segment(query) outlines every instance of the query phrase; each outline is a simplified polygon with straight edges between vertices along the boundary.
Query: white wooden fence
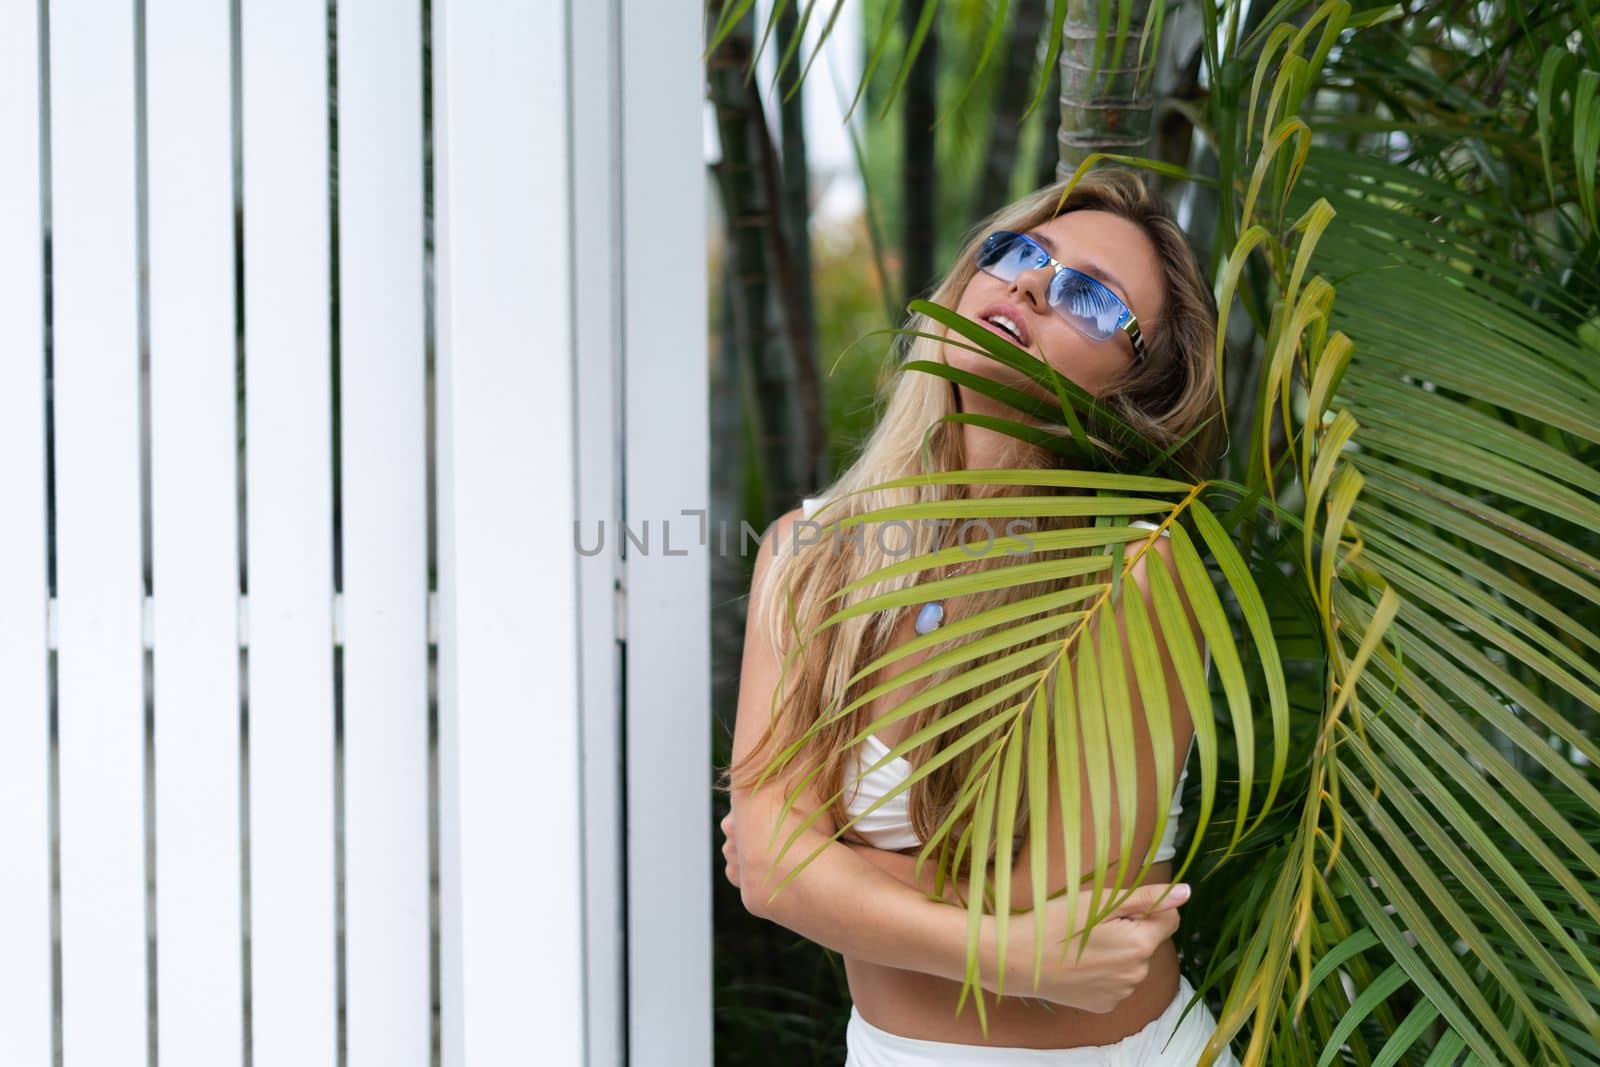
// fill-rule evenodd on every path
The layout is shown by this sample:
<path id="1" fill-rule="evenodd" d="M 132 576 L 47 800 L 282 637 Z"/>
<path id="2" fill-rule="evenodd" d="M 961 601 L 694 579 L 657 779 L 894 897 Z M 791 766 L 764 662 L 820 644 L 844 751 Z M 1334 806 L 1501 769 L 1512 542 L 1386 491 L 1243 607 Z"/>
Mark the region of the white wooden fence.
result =
<path id="1" fill-rule="evenodd" d="M 0 902 L 0 1064 L 10 1067 L 590 1064 L 710 1064 L 709 782 L 705 549 L 686 557 L 578 557 L 573 521 L 636 522 L 706 504 L 700 4 L 686 0 L 5 0 L 0 38 Z"/>

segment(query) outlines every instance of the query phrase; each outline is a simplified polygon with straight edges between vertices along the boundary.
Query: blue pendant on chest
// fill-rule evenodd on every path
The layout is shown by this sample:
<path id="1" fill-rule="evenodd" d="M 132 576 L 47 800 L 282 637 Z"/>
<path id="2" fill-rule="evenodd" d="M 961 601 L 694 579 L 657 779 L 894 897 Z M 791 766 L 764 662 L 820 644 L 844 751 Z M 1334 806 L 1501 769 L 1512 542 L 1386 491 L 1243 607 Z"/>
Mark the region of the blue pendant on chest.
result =
<path id="1" fill-rule="evenodd" d="M 923 604 L 918 613 L 915 622 L 915 630 L 920 635 L 926 635 L 939 627 L 943 621 L 944 610 L 940 602 L 935 601 Z"/>

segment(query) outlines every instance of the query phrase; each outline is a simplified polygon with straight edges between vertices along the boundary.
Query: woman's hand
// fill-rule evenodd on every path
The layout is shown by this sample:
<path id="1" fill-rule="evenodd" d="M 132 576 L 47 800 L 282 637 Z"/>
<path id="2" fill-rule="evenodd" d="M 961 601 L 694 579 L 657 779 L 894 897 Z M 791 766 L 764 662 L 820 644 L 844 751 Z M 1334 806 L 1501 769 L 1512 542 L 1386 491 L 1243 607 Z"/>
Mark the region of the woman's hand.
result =
<path id="1" fill-rule="evenodd" d="M 1109 1013 L 1148 976 L 1152 956 L 1172 937 L 1179 925 L 1177 907 L 1189 898 L 1189 886 L 1174 887 L 1157 906 L 1156 901 L 1169 887 L 1168 883 L 1151 883 L 1136 887 L 1124 902 L 1091 929 L 1084 952 L 1078 955 L 1079 936 L 1063 955 L 1062 945 L 1075 930 L 1081 934 L 1091 903 L 1091 889 L 1078 892 L 1074 926 L 1069 927 L 1069 897 L 1064 894 L 1047 901 L 1039 917 L 1032 911 L 1013 909 L 1007 928 L 1004 990 L 1010 995 L 1033 996 L 1095 1013 Z M 919 880 L 915 855 L 846 842 L 852 851 L 903 882 L 933 896 L 933 863 L 925 863 Z M 1043 916 L 1045 952 L 1041 962 L 1038 988 L 1033 988 L 1033 965 L 1036 924 Z M 946 882 L 943 895 L 946 902 L 964 907 L 965 886 Z M 994 936 L 995 917 L 986 914 L 984 937 Z M 1109 895 L 1102 891 L 1100 906 L 1104 907 Z"/>
<path id="2" fill-rule="evenodd" d="M 1069 926 L 1068 909 L 1074 903 L 1068 894 L 1049 900 L 1035 912 L 1014 913 L 1007 928 L 1006 991 L 1014 995 L 1036 995 L 1051 1001 L 1097 1013 L 1111 1012 L 1147 978 L 1153 954 L 1171 938 L 1179 926 L 1178 906 L 1189 897 L 1187 885 L 1175 886 L 1158 905 L 1157 898 L 1170 887 L 1165 883 L 1152 883 L 1136 887 L 1121 905 L 1093 926 L 1080 956 L 1081 933 L 1090 904 L 1091 890 L 1078 892 L 1073 925 Z M 1038 988 L 1033 987 L 1033 967 L 1036 924 L 1042 916 L 1044 927 L 1044 953 L 1040 967 Z M 1061 946 L 1070 938 L 1064 954 Z"/>
<path id="3" fill-rule="evenodd" d="M 1111 1012 L 1147 978 L 1153 954 L 1178 930 L 1178 906 L 1189 898 L 1187 885 L 1175 887 L 1157 905 L 1157 898 L 1170 887 L 1165 882 L 1138 886 L 1119 907 L 1095 925 L 1080 956 L 1076 937 L 1063 956 L 1062 945 L 1074 931 L 1081 931 L 1090 906 L 1091 890 L 1079 891 L 1071 926 L 1068 913 L 1071 901 L 1066 894 L 1046 902 L 1042 910 L 1045 947 L 1037 989 L 1033 985 L 1034 943 L 1038 918 L 1032 911 L 1014 911 L 1007 928 L 1006 975 L 1005 988 L 1013 995 L 1029 995 L 1095 1013 Z M 904 883 L 931 893 L 931 865 L 925 864 L 920 883 L 915 870 L 915 856 L 844 841 L 851 850 Z M 722 848 L 728 880 L 739 886 L 741 870 L 732 810 L 719 823 L 725 836 Z M 993 916 L 985 916 L 986 936 L 994 935 Z"/>

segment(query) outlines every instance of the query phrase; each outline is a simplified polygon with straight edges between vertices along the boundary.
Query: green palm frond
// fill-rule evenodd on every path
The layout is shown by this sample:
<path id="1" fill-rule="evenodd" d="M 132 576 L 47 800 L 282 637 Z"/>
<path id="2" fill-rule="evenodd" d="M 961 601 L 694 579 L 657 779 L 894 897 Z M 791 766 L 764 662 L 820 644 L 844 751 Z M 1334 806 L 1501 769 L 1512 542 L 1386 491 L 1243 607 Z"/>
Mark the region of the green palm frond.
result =
<path id="1" fill-rule="evenodd" d="M 822 716 L 810 736 L 888 695 L 900 702 L 851 741 L 947 700 L 950 711 L 893 747 L 884 763 L 938 739 L 938 751 L 880 805 L 963 754 L 975 757 L 953 808 L 919 855 L 964 888 L 973 947 L 985 917 L 1005 929 L 1017 878 L 1040 899 L 1090 886 L 1089 927 L 1149 868 L 1153 852 L 1133 856 L 1132 724 L 1137 697 L 1157 754 L 1158 797 L 1177 780 L 1171 746 L 1175 700 L 1190 708 L 1200 759 L 1174 881 L 1189 875 L 1208 911 L 1180 934 L 1196 984 L 1220 1010 L 1207 1060 L 1231 1045 L 1246 1064 L 1600 1064 L 1600 525 L 1600 241 L 1594 177 L 1600 150 L 1600 42 L 1589 4 L 1484 7 L 1470 24 L 1389 7 L 1283 0 L 1247 17 L 1238 3 L 1202 4 L 1209 97 L 1196 107 L 1219 197 L 1212 258 L 1220 310 L 1216 363 L 1250 386 L 1225 414 L 1233 448 L 1225 478 L 1188 479 L 1024 352 L 944 309 L 918 307 L 953 336 L 1045 387 L 1054 405 L 939 364 L 912 365 L 1013 405 L 1017 419 L 958 417 L 1056 450 L 1073 470 L 951 472 L 895 482 L 1037 487 L 1040 493 L 881 508 L 843 522 L 1074 515 L 1092 524 L 989 548 L 1057 553 L 878 595 L 876 586 L 973 557 L 961 548 L 900 561 L 842 592 L 826 627 L 881 609 L 1056 578 L 1074 585 L 959 620 L 864 665 L 853 684 L 923 652 L 934 656 Z M 1048 885 L 1044 815 L 1055 804 L 1068 819 L 1065 884 Z M 1128 523 L 1140 515 L 1169 530 L 1177 578 L 1149 565 L 1147 589 L 1128 579 L 1161 535 Z M 1158 634 L 1171 651 L 1180 685 L 1169 692 L 1153 653 Z M 1092 10 L 1114 54 L 1118 8 L 1107 1 Z M 1003 862 L 1023 818 L 1031 868 Z M 1078 857 L 1077 824 L 1094 827 L 1095 855 Z M 973 952 L 963 992 L 982 994 Z M 1124 812 L 1119 841 L 1110 837 L 1112 808 Z M 1182 600 L 1192 603 L 1201 632 L 1190 632 Z M 1080 758 L 1090 803 L 1078 800 Z"/>
<path id="2" fill-rule="evenodd" d="M 1201 651 L 1179 596 L 1192 604 L 1229 708 L 1240 775 L 1231 841 L 1236 846 L 1270 814 L 1284 779 L 1289 753 L 1289 705 L 1268 609 L 1230 535 L 1204 498 L 1208 483 L 1090 469 L 947 471 L 883 482 L 875 491 L 930 484 L 1001 485 L 1076 491 L 1068 495 L 1012 495 L 896 505 L 837 520 L 837 529 L 916 520 L 949 522 L 1022 515 L 1083 517 L 1096 525 L 997 539 L 978 558 L 1018 557 L 1010 565 L 852 599 L 882 582 L 975 556 L 962 545 L 891 564 L 834 594 L 845 604 L 820 624 L 819 631 L 849 619 L 926 600 L 1056 579 L 1085 578 L 1075 588 L 994 608 L 896 648 L 856 671 L 852 684 L 891 664 L 958 637 L 971 637 L 818 717 L 805 734 L 776 756 L 769 770 L 781 768 L 821 731 L 879 698 L 961 663 L 978 663 L 956 678 L 919 691 L 857 733 L 851 743 L 948 698 L 953 710 L 891 748 L 879 766 L 942 737 L 941 749 L 884 798 L 834 831 L 835 840 L 878 807 L 967 751 L 976 750 L 979 769 L 921 852 L 921 860 L 936 859 L 940 883 L 964 869 L 972 943 L 987 907 L 994 906 L 1002 944 L 1009 911 L 1011 869 L 1001 862 L 990 876 L 991 842 L 1012 840 L 1015 816 L 1028 803 L 1034 900 L 1057 896 L 1087 877 L 1094 889 L 1086 930 L 1121 902 L 1106 886 L 1130 887 L 1147 872 L 1154 855 L 1132 856 L 1135 815 L 1133 706 L 1125 678 L 1131 668 L 1156 755 L 1158 792 L 1170 796 L 1175 780 L 1171 696 L 1182 695 L 1190 707 L 1211 707 Z M 1048 422 L 1077 427 L 1076 440 L 1089 447 L 1082 425 L 1101 426 L 1125 444 L 1133 433 L 1093 398 L 993 332 L 929 304 L 915 307 L 949 326 L 998 363 L 1054 387 L 1061 406 Z M 1053 758 L 1068 827 L 1076 824 L 1076 771 L 1080 754 L 1087 759 L 1097 846 L 1094 870 L 1079 872 L 1076 847 L 1066 849 L 1066 884 L 1045 886 L 1045 772 Z M 1210 820 L 1217 793 L 1220 733 L 1206 715 L 1194 719 L 1201 769 L 1200 828 Z M 1171 536 L 1177 581 L 1161 566 L 1148 567 L 1149 597 L 1128 576 L 1164 531 Z M 1252 690 L 1266 695 L 1271 755 L 1263 784 L 1255 782 L 1256 730 Z M 1181 694 L 1167 694 L 1154 651 L 1159 629 L 1177 668 Z M 1218 580 L 1242 622 L 1252 660 L 1245 662 Z M 1125 648 L 1114 625 L 1101 625 L 1121 603 L 1130 641 Z M 820 807 L 791 831 L 779 857 L 823 814 Z M 1064 559 L 1027 558 L 1074 547 L 1096 551 Z M 1119 843 L 1110 837 L 1112 804 L 1123 814 Z M 1159 522 L 1156 531 L 1125 525 L 1141 514 Z M 826 843 L 798 863 L 774 890 L 778 893 Z M 1020 671 L 1002 687 L 973 696 L 973 690 Z M 1196 835 L 1179 874 L 1197 859 L 1201 837 Z M 1037 927 L 1034 966 L 1043 961 L 1042 927 Z M 1211 490 L 1213 497 L 1228 504 L 1232 492 Z M 1158 812 L 1157 841 L 1168 813 Z"/>
<path id="3" fill-rule="evenodd" d="M 1469 245 L 1439 221 L 1493 211 L 1439 181 L 1372 157 L 1320 148 L 1310 151 L 1288 215 L 1327 203 L 1336 219 L 1317 244 L 1316 267 L 1337 280 L 1337 295 L 1314 315 L 1322 336 L 1294 341 L 1306 351 L 1298 388 L 1267 366 L 1264 409 L 1298 407 L 1298 420 L 1284 419 L 1286 447 L 1300 452 L 1308 531 L 1325 505 L 1317 599 L 1330 630 L 1327 646 L 1335 679 L 1343 656 L 1366 669 L 1337 681 L 1324 716 L 1326 817 L 1305 820 L 1296 838 L 1321 868 L 1278 879 L 1277 917 L 1256 940 L 1269 981 L 1294 982 L 1269 945 L 1320 910 L 1372 935 L 1393 962 L 1350 996 L 1344 989 L 1309 981 L 1309 939 L 1302 941 L 1300 1006 L 1326 1000 L 1320 1017 L 1342 1021 L 1320 1037 L 1323 1063 L 1364 1026 L 1383 1036 L 1385 1062 L 1400 1062 L 1426 1029 L 1434 1051 L 1459 1047 L 1488 1062 L 1563 1062 L 1600 1036 L 1592 899 L 1582 885 L 1596 873 L 1590 840 L 1600 819 L 1592 728 L 1600 693 L 1583 650 L 1596 643 L 1591 546 L 1600 530 L 1600 480 L 1580 457 L 1593 442 L 1600 403 L 1595 364 L 1554 311 L 1581 312 L 1581 302 Z M 1291 1034 L 1262 1026 L 1278 993 L 1236 982 L 1224 1010 L 1223 1031 L 1254 1020 L 1250 1051 L 1276 1063 Z M 1347 364 L 1327 373 L 1318 361 L 1340 336 L 1350 340 Z M 1384 1021 L 1373 1015 L 1404 990 L 1409 1010 Z M 1574 802 L 1564 814 L 1548 802 L 1554 789 Z M 1543 871 L 1541 893 L 1522 872 Z"/>

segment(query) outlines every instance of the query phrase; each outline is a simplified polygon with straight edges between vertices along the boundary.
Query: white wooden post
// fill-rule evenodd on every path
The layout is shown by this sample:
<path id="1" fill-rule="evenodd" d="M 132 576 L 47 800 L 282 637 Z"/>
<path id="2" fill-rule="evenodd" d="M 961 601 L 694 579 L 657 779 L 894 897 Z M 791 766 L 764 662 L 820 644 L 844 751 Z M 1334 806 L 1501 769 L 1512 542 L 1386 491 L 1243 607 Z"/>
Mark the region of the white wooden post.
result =
<path id="1" fill-rule="evenodd" d="M 133 7 L 69 0 L 50 6 L 51 215 L 53 222 L 54 393 L 58 602 L 61 973 L 64 1057 L 67 1064 L 142 1065 L 147 1056 L 144 656 L 140 502 L 138 212 Z"/>
<path id="2" fill-rule="evenodd" d="M 334 729 L 330 286 L 326 5 L 321 0 L 240 0 L 247 462 L 250 916 L 253 1063 L 258 1067 L 333 1067 L 338 1058 L 335 899 Z"/>
<path id="3" fill-rule="evenodd" d="M 709 500 L 705 259 L 707 182 L 701 153 L 704 104 L 702 5 L 695 0 L 623 0 L 620 6 L 622 265 L 626 518 L 632 526 L 671 524 L 672 545 L 660 544 L 627 560 L 627 838 L 629 974 L 629 1063 L 635 1067 L 711 1063 L 710 747 L 708 547 L 698 541 Z"/>
<path id="4" fill-rule="evenodd" d="M 4 166 L 0 166 L 0 322 L 6 330 L 0 365 L 0 576 L 0 678 L 5 678 L 5 694 L 0 703 L 0 850 L 6 866 L 0 881 L 0 1063 L 48 1064 L 52 1053 L 52 945 L 47 601 L 48 597 L 45 426 L 44 238 L 38 4 L 7 6 L 8 29 L 0 39 L 0 144 L 7 146 Z"/>
<path id="5" fill-rule="evenodd" d="M 432 1040 L 429 919 L 426 424 L 424 343 L 421 18 L 418 8 L 385 0 L 341 0 L 338 4 L 339 296 L 343 569 L 343 725 L 347 1058 L 351 1067 L 428 1067 Z"/>
<path id="6" fill-rule="evenodd" d="M 440 404 L 442 909 L 445 1063 L 456 1065 L 499 1054 L 517 1062 L 710 1064 L 708 561 L 695 511 L 707 505 L 707 450 L 700 6 L 686 0 L 600 5 L 467 4 L 435 8 L 434 59 Z M 624 521 L 658 530 L 652 553 L 616 560 Z M 580 558 L 572 542 L 575 517 L 592 545 L 597 520 L 606 529 L 606 553 Z M 507 841 L 541 840 L 540 879 Z M 658 538 L 666 521 L 674 527 L 671 556 Z M 527 1033 L 540 1033 L 544 1046 L 524 1052 Z M 526 513 L 534 498 L 544 510 L 537 522 Z M 619 681 L 628 721 L 619 723 Z"/>
<path id="7" fill-rule="evenodd" d="M 156 872 L 158 1048 L 161 1067 L 226 1067 L 244 1062 L 241 914 L 239 564 L 236 420 L 231 22 L 227 8 L 204 0 L 149 0 L 146 6 L 151 517 Z"/>
<path id="8" fill-rule="evenodd" d="M 574 449 L 566 5 L 506 1 L 435 5 L 433 39 L 439 436 L 441 908 L 442 1023 L 445 1063 L 583 1063 L 584 993 L 575 567 L 571 543 Z"/>

